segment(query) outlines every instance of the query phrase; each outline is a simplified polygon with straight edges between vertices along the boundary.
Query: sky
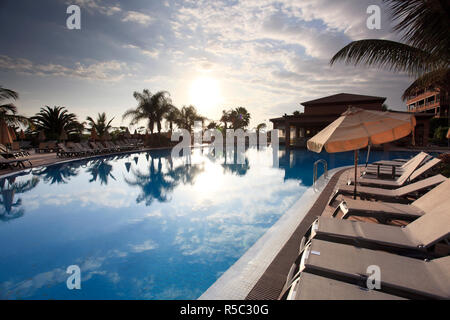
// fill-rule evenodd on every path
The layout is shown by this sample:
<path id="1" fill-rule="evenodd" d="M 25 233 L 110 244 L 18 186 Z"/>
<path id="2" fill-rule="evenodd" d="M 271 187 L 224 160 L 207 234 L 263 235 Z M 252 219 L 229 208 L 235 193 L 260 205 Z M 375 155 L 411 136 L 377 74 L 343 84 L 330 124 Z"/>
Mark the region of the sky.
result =
<path id="1" fill-rule="evenodd" d="M 400 40 L 392 30 L 393 25 L 389 13 L 380 0 L 248 0 L 244 1 L 230 0 L 170 0 L 160 1 L 138 0 L 1 0 L 0 5 L 0 26 L 3 31 L 0 52 L 0 85 L 19 92 L 20 98 L 16 103 L 20 114 L 32 116 L 45 106 L 65 106 L 83 122 L 87 116 L 95 117 L 100 112 L 106 112 L 109 119 L 114 117 L 113 126 L 128 125 L 122 118 L 123 111 L 138 106 L 132 92 L 148 89 L 153 93 L 166 89 L 177 107 L 193 104 L 201 114 L 212 120 L 219 120 L 222 110 L 243 106 L 252 114 L 251 127 L 275 117 L 298 110 L 303 110 L 299 103 L 341 92 L 388 97 L 386 102 L 391 109 L 405 110 L 405 104 L 401 99 L 402 93 L 412 81 L 408 76 L 371 68 L 343 64 L 329 65 L 330 58 L 341 48 L 352 41 L 369 38 Z M 67 6 L 77 4 L 81 10 L 81 30 L 71 30 L 66 27 Z M 379 5 L 381 9 L 381 29 L 369 30 L 365 24 L 369 15 L 366 11 L 369 5 Z"/>

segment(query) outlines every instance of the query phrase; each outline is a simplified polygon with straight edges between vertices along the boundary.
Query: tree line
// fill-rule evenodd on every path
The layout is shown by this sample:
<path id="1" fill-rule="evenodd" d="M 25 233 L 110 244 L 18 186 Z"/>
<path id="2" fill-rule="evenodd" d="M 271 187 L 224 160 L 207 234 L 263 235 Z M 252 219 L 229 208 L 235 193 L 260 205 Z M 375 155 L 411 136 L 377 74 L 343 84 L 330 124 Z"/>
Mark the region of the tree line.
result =
<path id="1" fill-rule="evenodd" d="M 122 120 L 130 120 L 129 125 L 137 125 L 145 121 L 145 126 L 140 127 L 139 133 L 148 132 L 152 134 L 161 134 L 163 123 L 167 124 L 166 128 L 171 134 L 175 128 L 185 129 L 192 132 L 195 121 L 201 121 L 204 128 L 221 130 L 232 129 L 246 129 L 250 123 L 251 116 L 245 107 L 231 108 L 222 112 L 221 118 L 216 121 L 208 119 L 200 114 L 193 105 L 183 106 L 179 109 L 173 104 L 168 91 L 159 91 L 153 94 L 147 88 L 141 92 L 135 91 L 133 95 L 137 102 L 137 106 L 126 110 L 122 116 Z M 19 99 L 19 94 L 14 91 L 0 86 L 0 121 L 5 121 L 7 125 L 15 130 L 25 126 L 25 136 L 32 136 L 39 132 L 43 131 L 48 140 L 58 140 L 63 130 L 69 137 L 79 137 L 88 132 L 94 131 L 100 137 L 107 133 L 119 134 L 128 131 L 128 126 L 115 127 L 111 124 L 114 118 L 108 119 L 105 112 L 97 114 L 96 118 L 88 116 L 85 121 L 80 121 L 76 114 L 72 113 L 65 107 L 57 106 L 51 107 L 47 106 L 43 107 L 33 117 L 26 117 L 18 114 L 17 107 L 9 101 Z M 265 128 L 265 124 L 259 124 L 257 130 Z"/>

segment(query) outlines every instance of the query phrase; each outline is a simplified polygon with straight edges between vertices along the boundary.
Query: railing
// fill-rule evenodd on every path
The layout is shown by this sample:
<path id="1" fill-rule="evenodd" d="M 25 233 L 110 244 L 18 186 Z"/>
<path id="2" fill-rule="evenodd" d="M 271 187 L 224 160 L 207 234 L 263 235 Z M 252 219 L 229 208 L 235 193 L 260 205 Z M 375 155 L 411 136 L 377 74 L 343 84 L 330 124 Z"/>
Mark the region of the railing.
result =
<path id="1" fill-rule="evenodd" d="M 318 159 L 314 164 L 313 177 L 313 185 L 314 189 L 316 189 L 317 173 L 317 167 L 319 163 L 322 163 L 324 167 L 324 176 L 326 180 L 328 177 L 328 166 L 326 160 L 322 159 Z"/>

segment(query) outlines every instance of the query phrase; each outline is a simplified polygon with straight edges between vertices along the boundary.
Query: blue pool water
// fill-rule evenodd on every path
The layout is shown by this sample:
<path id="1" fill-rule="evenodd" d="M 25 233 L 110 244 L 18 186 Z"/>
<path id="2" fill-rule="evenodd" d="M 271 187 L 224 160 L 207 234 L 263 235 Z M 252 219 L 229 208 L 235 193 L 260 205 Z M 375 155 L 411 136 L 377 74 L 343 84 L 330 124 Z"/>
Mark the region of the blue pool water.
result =
<path id="1" fill-rule="evenodd" d="M 262 150 L 249 149 L 245 152 L 245 164 L 230 164 L 234 155 L 214 160 L 201 149 L 192 150 L 192 165 L 186 165 L 184 157 L 170 157 L 170 151 L 163 150 L 73 162 L 33 169 L 28 173 L 1 179 L 0 231 L 0 299 L 196 299 L 254 244 L 304 192 L 312 184 L 313 164 L 316 159 L 327 159 L 330 168 L 353 164 L 353 153 L 317 154 L 304 150 L 278 151 L 279 168 L 273 168 L 272 148 Z M 66 268 L 71 265 L 79 265 L 81 272 L 81 290 L 68 290 Z M 394 153 L 372 152 L 370 160 L 412 157 L 413 153 L 398 152 Z M 360 163 L 365 162 L 365 152 L 360 152 Z"/>

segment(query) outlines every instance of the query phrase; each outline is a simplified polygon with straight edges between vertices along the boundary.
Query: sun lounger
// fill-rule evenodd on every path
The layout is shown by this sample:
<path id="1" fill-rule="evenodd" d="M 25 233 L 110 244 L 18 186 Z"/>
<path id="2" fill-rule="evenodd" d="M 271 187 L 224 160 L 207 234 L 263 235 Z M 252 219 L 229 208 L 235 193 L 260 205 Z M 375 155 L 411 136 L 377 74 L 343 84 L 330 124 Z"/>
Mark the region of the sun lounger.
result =
<path id="1" fill-rule="evenodd" d="M 20 146 L 19 142 L 15 141 L 11 144 L 11 147 L 10 151 L 17 154 L 21 156 L 28 156 L 30 155 L 28 151 L 26 150 L 21 149 Z"/>
<path id="2" fill-rule="evenodd" d="M 101 153 L 108 153 L 109 150 L 103 147 L 98 146 L 96 143 L 91 141 L 92 142 L 89 142 L 90 147 L 98 153 L 100 154 Z"/>
<path id="3" fill-rule="evenodd" d="M 448 204 L 444 202 L 431 204 L 427 203 L 421 206 L 427 212 L 419 218 L 404 227 L 338 219 L 319 216 L 306 233 L 301 242 L 300 248 L 302 249 L 306 243 L 312 239 L 316 239 L 349 244 L 365 248 L 386 251 L 418 258 L 428 258 L 437 257 L 448 254 L 450 247 L 444 243 L 439 243 L 447 241 L 450 236 L 450 217 Z"/>
<path id="4" fill-rule="evenodd" d="M 295 300 L 404 300 L 404 298 L 384 293 L 377 290 L 368 290 L 367 288 L 328 278 L 309 273 L 303 272 L 293 282 L 289 288 L 280 299 Z"/>
<path id="5" fill-rule="evenodd" d="M 369 178 L 365 177 L 365 176 L 358 178 L 357 182 L 361 185 L 374 185 L 393 188 L 394 187 L 399 187 L 403 185 L 420 165 L 423 161 L 427 155 L 422 153 L 420 156 L 415 157 L 413 161 L 405 167 L 402 175 L 398 179 L 394 180 L 390 180 L 378 178 Z M 354 184 L 354 177 L 348 181 L 352 184 Z"/>
<path id="6" fill-rule="evenodd" d="M 86 142 L 80 142 L 80 145 L 87 151 L 91 152 L 91 153 L 96 155 L 101 153 L 99 149 L 97 148 L 93 148 L 89 143 L 85 141 Z"/>
<path id="7" fill-rule="evenodd" d="M 75 149 L 81 152 L 86 156 L 95 154 L 94 150 L 90 149 L 91 148 L 87 149 L 84 147 L 79 143 L 75 143 L 73 144 Z"/>
<path id="8" fill-rule="evenodd" d="M 441 162 L 441 160 L 437 158 L 431 158 L 430 160 L 426 162 L 416 169 L 412 173 L 407 180 L 408 181 L 413 181 L 418 178 L 426 175 Z M 370 175 L 367 175 L 364 181 L 369 181 Z M 404 170 L 403 173 L 405 172 Z M 399 180 L 401 179 L 400 177 Z"/>
<path id="9" fill-rule="evenodd" d="M 0 153 L 3 157 L 8 158 L 15 158 L 20 157 L 25 155 L 20 151 L 15 151 L 11 150 L 4 145 L 2 144 L 0 144 Z"/>
<path id="10" fill-rule="evenodd" d="M 401 162 L 389 160 L 378 161 L 368 165 L 364 170 L 363 175 L 367 175 L 368 178 L 372 175 L 376 175 L 377 178 L 383 175 L 388 175 L 393 179 L 397 176 L 401 176 L 408 167 L 416 162 L 416 159 L 423 158 L 423 161 L 418 165 L 421 165 L 433 157 L 423 152 L 421 152 L 411 159 L 405 162 Z"/>
<path id="11" fill-rule="evenodd" d="M 118 146 L 114 144 L 110 141 L 104 141 L 103 144 L 113 152 L 119 152 L 124 150 L 122 149 Z"/>
<path id="12" fill-rule="evenodd" d="M 407 203 L 412 202 L 405 198 L 419 192 L 433 187 L 441 183 L 447 179 L 443 176 L 439 174 L 413 183 L 412 183 L 396 189 L 389 189 L 360 186 L 357 187 L 357 195 L 365 199 L 372 199 L 383 200 L 389 202 L 398 202 Z M 345 185 L 337 188 L 329 202 L 330 206 L 338 195 L 353 195 L 354 191 L 354 186 L 350 185 Z"/>
<path id="13" fill-rule="evenodd" d="M 79 156 L 81 153 L 78 151 L 71 149 L 68 147 L 63 143 L 59 143 L 58 146 L 59 148 L 57 152 L 57 156 L 60 157 L 70 157 Z"/>
<path id="14" fill-rule="evenodd" d="M 25 163 L 28 163 L 31 167 L 32 165 L 32 164 L 30 160 L 26 159 L 5 159 L 1 154 L 0 156 L 0 168 L 5 168 L 12 169 L 20 167 L 21 168 L 25 168 Z"/>
<path id="15" fill-rule="evenodd" d="M 101 152 L 99 153 L 106 153 L 110 152 L 109 148 L 106 148 L 102 145 L 101 144 L 94 141 L 91 141 L 90 144 L 93 148 L 95 148 Z"/>
<path id="16" fill-rule="evenodd" d="M 436 187 L 409 205 L 394 203 L 367 201 L 354 199 L 345 197 L 338 206 L 333 214 L 334 218 L 339 212 L 343 212 L 342 219 L 346 219 L 351 216 L 363 216 L 376 218 L 379 222 L 384 223 L 390 220 L 397 219 L 408 221 L 412 221 L 420 217 L 428 211 L 432 209 L 436 204 L 441 205 L 446 205 L 449 209 L 450 213 L 450 179 L 448 179 Z"/>
<path id="17" fill-rule="evenodd" d="M 377 165 L 396 166 L 401 167 L 403 168 L 413 162 L 416 158 L 421 157 L 424 155 L 429 156 L 428 154 L 424 152 L 421 152 L 409 160 L 404 159 L 388 160 L 382 160 L 373 162 L 372 165 L 378 166 Z"/>
<path id="18" fill-rule="evenodd" d="M 131 150 L 135 149 L 135 147 L 126 143 L 123 141 L 118 140 L 117 142 L 116 140 L 116 144 L 123 148 L 126 148 L 127 150 Z"/>
<path id="19" fill-rule="evenodd" d="M 341 244 L 318 240 L 313 240 L 305 248 L 297 259 L 299 266 L 299 272 L 311 273 L 321 276 L 362 286 L 366 285 L 368 278 L 372 273 L 369 268 L 375 266 L 380 272 L 380 291 L 390 294 L 410 299 L 450 299 L 450 256 L 440 258 L 429 261 L 414 259 L 385 252 L 358 248 L 350 245 Z"/>

